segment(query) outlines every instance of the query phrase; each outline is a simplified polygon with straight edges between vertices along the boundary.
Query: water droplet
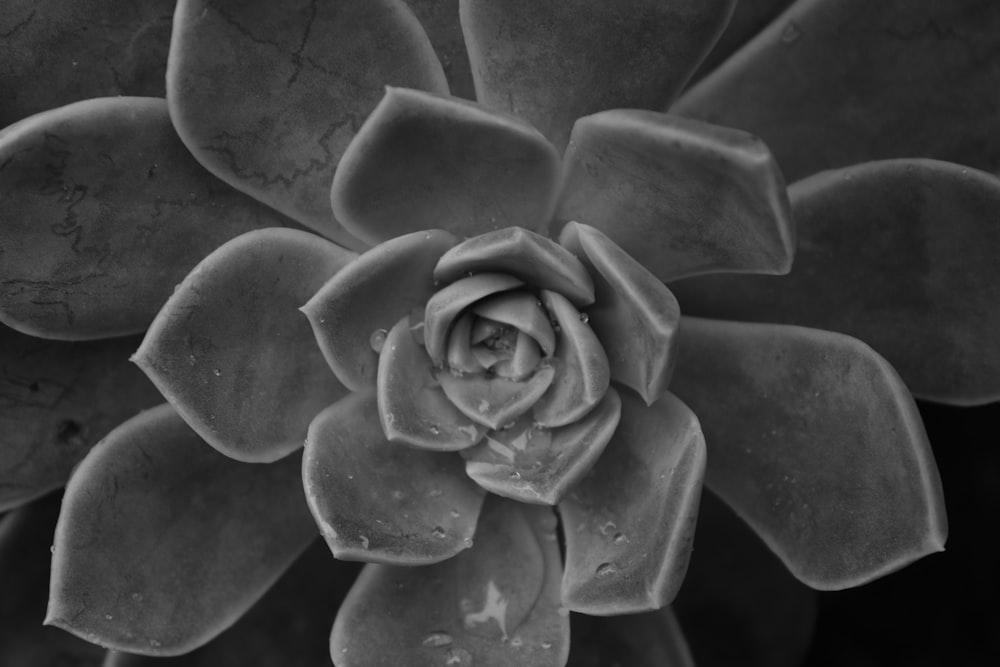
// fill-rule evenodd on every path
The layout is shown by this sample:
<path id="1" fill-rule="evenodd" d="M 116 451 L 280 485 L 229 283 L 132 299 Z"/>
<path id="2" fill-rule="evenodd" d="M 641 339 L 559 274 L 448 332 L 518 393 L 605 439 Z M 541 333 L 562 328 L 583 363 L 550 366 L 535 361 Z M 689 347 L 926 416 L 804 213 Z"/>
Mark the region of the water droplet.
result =
<path id="1" fill-rule="evenodd" d="M 354 478 L 353 474 L 348 474 L 347 477 L 348 480 L 353 480 Z"/>
<path id="2" fill-rule="evenodd" d="M 611 534 L 615 531 L 617 527 L 615 523 L 609 520 L 600 527 L 600 532 L 606 536 Z"/>
<path id="3" fill-rule="evenodd" d="M 362 549 L 367 550 L 369 547 L 370 540 L 367 537 L 363 535 L 359 535 L 359 539 L 361 543 Z"/>
<path id="4" fill-rule="evenodd" d="M 615 533 L 613 540 L 616 545 L 623 545 L 628 543 L 629 541 L 628 537 L 623 533 Z"/>
<path id="5" fill-rule="evenodd" d="M 431 632 L 422 642 L 422 646 L 433 647 L 440 647 L 452 644 L 453 640 L 452 636 L 444 632 Z"/>
<path id="6" fill-rule="evenodd" d="M 403 500 L 405 497 L 405 493 L 399 490 L 393 490 L 391 494 L 394 499 L 397 500 Z"/>
<path id="7" fill-rule="evenodd" d="M 220 377 L 222 373 L 220 369 L 219 368 L 215 368 L 213 369 L 213 373 L 216 377 Z"/>
<path id="8" fill-rule="evenodd" d="M 149 645 L 154 648 L 157 648 L 161 646 L 161 642 L 157 640 L 153 639 L 152 639 L 150 640 L 149 641 Z"/>
<path id="9" fill-rule="evenodd" d="M 141 593 L 135 592 L 131 594 L 131 598 L 135 601 L 140 602 L 138 601 L 142 601 L 143 597 Z"/>
<path id="10" fill-rule="evenodd" d="M 447 535 L 445 529 L 440 526 L 435 526 L 432 530 L 432 535 L 436 538 L 440 539 L 444 539 Z"/>
<path id="11" fill-rule="evenodd" d="M 427 493 L 428 497 L 439 497 L 443 495 L 443 491 L 439 488 L 433 488 Z"/>
<path id="12" fill-rule="evenodd" d="M 602 563 L 597 567 L 596 572 L 597 577 L 606 577 L 615 574 L 618 570 L 617 566 L 612 563 Z"/>
<path id="13" fill-rule="evenodd" d="M 188 358 L 189 365 L 193 366 L 195 365 L 197 360 L 195 355 L 191 354 Z"/>
<path id="14" fill-rule="evenodd" d="M 377 329 L 370 335 L 369 341 L 371 348 L 378 353 L 382 351 L 388 332 L 384 329 Z"/>
<path id="15" fill-rule="evenodd" d="M 109 614 L 105 614 L 104 617 L 107 620 L 113 620 L 113 615 Z"/>
<path id="16" fill-rule="evenodd" d="M 789 21 L 785 26 L 781 34 L 781 41 L 786 44 L 791 44 L 797 41 L 802 35 L 802 29 L 793 21 Z"/>
<path id="17" fill-rule="evenodd" d="M 431 434 L 436 436 L 440 434 L 440 428 L 436 425 L 431 424 L 428 430 Z"/>
<path id="18" fill-rule="evenodd" d="M 55 552 L 55 546 L 54 544 L 50 546 L 50 552 L 53 553 Z"/>
<path id="19" fill-rule="evenodd" d="M 470 548 L 473 546 L 473 542 L 472 538 L 468 537 L 467 537 L 463 539 L 463 543 L 466 548 Z"/>
<path id="20" fill-rule="evenodd" d="M 582 313 L 582 312 L 579 314 L 579 318 L 580 322 L 585 323 L 585 324 L 589 322 L 589 317 L 587 313 Z"/>
<path id="21" fill-rule="evenodd" d="M 520 636 L 516 636 L 511 639 L 510 644 L 512 647 L 517 648 L 521 647 L 523 645 L 523 641 Z"/>
<path id="22" fill-rule="evenodd" d="M 454 518 L 459 518 L 461 515 L 459 511 L 455 509 L 451 509 L 450 512 L 450 516 Z"/>
<path id="23" fill-rule="evenodd" d="M 445 665 L 448 667 L 471 667 L 473 660 L 472 656 L 467 650 L 459 648 L 454 648 L 449 650 L 445 657 Z"/>
<path id="24" fill-rule="evenodd" d="M 490 408 L 489 402 L 485 399 L 481 399 L 477 405 L 477 409 L 479 413 L 484 413 L 484 414 L 488 412 Z"/>
<path id="25" fill-rule="evenodd" d="M 542 648 L 547 650 L 552 648 L 553 644 L 552 642 L 547 640 L 543 640 L 540 644 L 541 648 Z"/>

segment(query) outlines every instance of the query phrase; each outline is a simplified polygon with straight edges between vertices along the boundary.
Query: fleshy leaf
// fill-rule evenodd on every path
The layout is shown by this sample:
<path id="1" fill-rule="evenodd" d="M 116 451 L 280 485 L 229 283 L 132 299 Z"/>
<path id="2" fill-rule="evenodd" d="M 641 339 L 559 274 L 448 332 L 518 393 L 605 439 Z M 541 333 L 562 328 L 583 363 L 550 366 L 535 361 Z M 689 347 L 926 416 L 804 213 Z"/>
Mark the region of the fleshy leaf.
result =
<path id="1" fill-rule="evenodd" d="M 406 4 L 411 8 L 429 37 L 440 62 L 449 85 L 450 95 L 471 100 L 475 100 L 475 92 L 463 34 L 459 18 L 459 0 L 405 0 Z"/>
<path id="2" fill-rule="evenodd" d="M 188 654 L 168 659 L 116 652 L 110 654 L 103 667 L 262 667 L 269 666 L 294 667 L 316 667 L 329 662 L 328 637 L 337 610 L 355 579 L 359 568 L 357 564 L 331 561 L 329 551 L 318 538 L 262 598 L 232 627 L 204 646 Z"/>
<path id="3" fill-rule="evenodd" d="M 677 619 L 670 607 L 652 612 L 605 618 L 575 614 L 571 615 L 572 641 L 568 667 L 606 667 L 610 665 L 633 667 L 696 667 Z M 719 644 L 732 640 L 728 636 Z"/>
<path id="4" fill-rule="evenodd" d="M 891 366 L 859 340 L 831 332 L 780 325 L 740 323 L 684 318 L 681 323 L 681 356 L 671 387 L 699 414 L 711 450 L 705 482 L 745 519 L 799 580 L 817 589 L 838 589 L 863 584 L 943 547 L 947 530 L 939 476 L 914 402 Z"/>
<path id="5" fill-rule="evenodd" d="M 271 462 L 300 447 L 311 419 L 316 412 L 346 392 L 326 368 L 308 322 L 297 308 L 355 255 L 310 233 L 284 229 L 266 229 L 249 233 L 232 240 L 203 260 L 183 281 L 153 323 L 133 359 L 206 442 L 228 456 L 250 462 Z"/>
<path id="6" fill-rule="evenodd" d="M 744 0 L 736 3 L 734 10 L 721 36 L 693 76 L 691 81 L 696 81 L 713 72 L 717 67 L 741 48 L 747 42 L 768 26 L 779 15 L 795 0 Z"/>
<path id="7" fill-rule="evenodd" d="M 598 229 L 661 280 L 718 272 L 786 273 L 790 268 L 795 243 L 784 179 L 766 146 L 759 139 L 741 131 L 655 112 L 617 109 L 578 119 L 565 158 L 567 175 L 557 218 L 585 223 Z"/>
<path id="8" fill-rule="evenodd" d="M 49 553 L 54 525 L 59 512 L 60 496 L 54 495 L 9 513 L 0 520 L 0 570 L 3 574 L 3 594 L 0 598 L 0 626 L 4 629 L 0 636 L 0 664 L 16 667 L 70 665 L 77 667 L 100 667 L 106 650 L 59 630 L 41 625 L 45 614 L 47 585 L 49 576 Z"/>
<path id="9" fill-rule="evenodd" d="M 604 450 L 619 422 L 621 402 L 616 391 L 609 389 L 598 406 L 577 422 L 560 428 L 550 429 L 536 425 L 529 416 L 525 416 L 511 427 L 490 432 L 484 441 L 473 448 L 463 451 L 462 455 L 466 460 L 466 473 L 482 487 L 495 494 L 529 503 L 555 505 L 587 473 Z"/>
<path id="10" fill-rule="evenodd" d="M 329 204 L 328 189 L 341 156 L 366 117 L 381 99 L 384 85 L 406 86 L 447 93 L 447 83 L 430 43 L 411 11 L 399 0 L 293 0 L 277 3 L 266 0 L 179 0 L 175 16 L 167 77 L 167 96 L 178 132 L 195 157 L 217 177 L 344 245 L 359 249 L 364 246 L 337 224 Z"/>
<path id="11" fill-rule="evenodd" d="M 961 163 L 993 172 L 1000 168 L 1000 102 L 995 92 L 1000 69 L 995 36 L 1000 32 L 1000 5 L 990 0 L 955 2 L 948 0 L 841 0 L 798 0 L 739 53 L 682 97 L 674 108 L 677 113 L 751 131 L 766 140 L 788 179 L 795 180 L 820 171 L 876 159 L 921 156 Z"/>
<path id="12" fill-rule="evenodd" d="M 437 291 L 427 302 L 424 323 L 424 335 L 427 352 L 436 366 L 441 366 L 445 359 L 448 344 L 447 339 L 453 323 L 467 307 L 486 297 L 510 290 L 523 284 L 521 280 L 507 274 L 481 273 L 457 281 Z"/>
<path id="13" fill-rule="evenodd" d="M 481 317 L 513 327 L 534 339 L 545 354 L 550 354 L 555 350 L 556 334 L 548 319 L 548 315 L 534 295 L 526 291 L 512 291 L 484 298 L 472 306 L 471 311 Z"/>
<path id="14" fill-rule="evenodd" d="M 612 3 L 589 0 L 461 0 L 461 19 L 469 51 L 478 100 L 525 118 L 563 149 L 573 122 L 579 117 L 610 108 L 664 109 L 677 95 L 722 32 L 736 0 L 618 0 Z"/>
<path id="15" fill-rule="evenodd" d="M 658 279 L 599 231 L 589 226 L 571 222 L 564 227 L 560 235 L 560 243 L 580 257 L 596 284 L 596 302 L 586 310 L 588 322 L 600 341 L 607 356 L 612 379 L 636 391 L 649 406 L 667 389 L 676 359 L 676 332 L 680 316 L 679 306 L 672 293 Z"/>
<path id="16" fill-rule="evenodd" d="M 559 603 L 560 556 L 555 531 L 556 521 L 551 509 L 523 506 L 493 496 L 485 504 L 473 548 L 444 563 L 418 569 L 370 565 L 365 568 L 337 616 L 331 639 L 331 654 L 339 667 L 382 665 L 482 667 L 563 667 L 569 649 L 569 619 Z"/>
<path id="17" fill-rule="evenodd" d="M 796 324 L 844 332 L 868 342 L 894 366 L 915 395 L 931 400 L 964 405 L 1000 400 L 1000 266 L 996 263 L 1000 250 L 1000 181 L 989 174 L 938 161 L 907 159 L 870 163 L 817 175 L 794 185 L 790 191 L 801 240 L 793 272 L 781 278 L 710 276 L 677 283 L 677 293 L 691 314 L 732 319 Z"/>
<path id="18" fill-rule="evenodd" d="M 412 337 L 409 317 L 404 317 L 387 335 L 379 360 L 377 391 L 378 408 L 383 432 L 388 441 L 436 451 L 452 451 L 467 448 L 477 443 L 485 433 L 485 429 L 465 416 L 449 401 L 434 376 L 434 369 L 426 352 Z"/>
<path id="19" fill-rule="evenodd" d="M 485 272 L 508 273 L 521 278 L 530 286 L 557 291 L 578 306 L 590 305 L 594 300 L 594 288 L 592 279 L 580 261 L 564 248 L 545 237 L 519 227 L 509 227 L 477 236 L 458 244 L 442 257 L 434 272 L 435 278 L 441 281 L 449 282 L 471 272 Z"/>
<path id="20" fill-rule="evenodd" d="M 558 293 L 542 290 L 540 297 L 545 306 L 555 319 L 557 332 L 556 352 L 552 362 L 556 372 L 554 381 L 546 393 L 533 407 L 534 421 L 545 427 L 565 426 L 579 419 L 592 409 L 603 397 L 609 386 L 610 374 L 608 359 L 598 338 L 589 326 L 587 316 L 577 311 L 567 299 Z"/>
<path id="21" fill-rule="evenodd" d="M 514 421 L 533 407 L 553 383 L 556 373 L 552 366 L 539 366 L 533 375 L 522 381 L 482 374 L 459 376 L 446 371 L 438 372 L 438 378 L 445 393 L 455 406 L 470 419 L 491 429 L 498 429 Z"/>
<path id="22" fill-rule="evenodd" d="M 174 655 L 192 650 L 228 627 L 256 601 L 315 537 L 316 531 L 300 492 L 300 460 L 296 455 L 271 465 L 252 465 L 228 459 L 205 444 L 167 404 L 140 414 L 115 430 L 88 454 L 69 482 L 55 536 L 47 622 L 94 642 L 116 649 L 151 655 Z"/>
<path id="23" fill-rule="evenodd" d="M 232 237 L 256 228 L 287 224 L 285 219 L 205 173 L 174 134 L 164 100 L 150 98 L 104 98 L 81 102 L 37 115 L 0 133 L 0 198 L 5 203 L 0 218 L 0 320 L 29 335 L 63 339 L 95 339 L 142 332 L 175 286 L 200 259 Z"/>
<path id="24" fill-rule="evenodd" d="M 11 508 L 64 485 L 72 469 L 95 443 L 115 426 L 140 410 L 162 402 L 162 397 L 140 371 L 126 360 L 139 342 L 133 338 L 88 342 L 69 342 L 45 340 L 26 336 L 0 325 L 0 486 L 0 512 Z"/>
<path id="25" fill-rule="evenodd" d="M 375 243 L 421 229 L 442 228 L 464 238 L 514 225 L 545 231 L 551 218 L 559 176 L 559 157 L 555 150 L 535 129 L 516 118 L 493 112 L 473 103 L 402 88 L 387 88 L 384 98 L 372 112 L 345 153 L 334 178 L 331 195 L 333 211 L 348 231 L 367 242 Z"/>
<path id="26" fill-rule="evenodd" d="M 411 234 L 383 243 L 365 253 L 337 273 L 302 308 L 311 323 L 322 353 L 340 382 L 350 389 L 356 391 L 374 386 L 378 365 L 378 348 L 390 328 L 415 308 L 423 308 L 437 289 L 432 276 L 433 268 L 441 255 L 456 243 L 455 237 L 439 229 Z"/>
<path id="27" fill-rule="evenodd" d="M 820 595 L 794 578 L 780 561 L 739 517 L 710 491 L 701 496 L 692 560 L 682 587 L 673 605 L 692 651 L 701 665 L 722 665 L 737 664 L 747 667 L 801 667 L 810 649 L 816 623 Z"/>
<path id="28" fill-rule="evenodd" d="M 58 0 L 5 0 L 0 11 L 0 76 L 0 129 L 30 115 L 84 99 L 120 95 L 163 96 L 166 63 L 175 0 L 152 0 L 124 5 L 114 0 L 80 0 L 73 2 Z"/>
<path id="29" fill-rule="evenodd" d="M 645 406 L 638 398 L 623 392 L 620 423 L 605 451 L 590 472 L 559 505 L 566 537 L 566 569 L 562 584 L 564 604 L 571 609 L 593 615 L 613 615 L 653 610 L 665 606 L 673 599 L 683 580 L 690 555 L 705 466 L 705 441 L 694 413 L 669 392 L 651 406 Z"/>
<path id="30" fill-rule="evenodd" d="M 484 493 L 464 475 L 460 457 L 446 453 L 426 451 L 388 442 L 380 424 L 376 395 L 367 392 L 350 394 L 320 413 L 310 426 L 303 465 L 303 479 L 309 506 L 334 556 L 341 559 L 405 565 L 420 565 L 448 559 L 470 546 Z"/>

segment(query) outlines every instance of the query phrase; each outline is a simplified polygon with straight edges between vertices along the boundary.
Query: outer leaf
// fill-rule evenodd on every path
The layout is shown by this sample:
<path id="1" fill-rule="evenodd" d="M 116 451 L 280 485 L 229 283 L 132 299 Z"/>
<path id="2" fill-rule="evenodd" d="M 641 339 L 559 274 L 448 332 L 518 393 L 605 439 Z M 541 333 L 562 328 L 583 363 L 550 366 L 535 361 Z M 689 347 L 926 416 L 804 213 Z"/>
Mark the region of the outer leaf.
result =
<path id="1" fill-rule="evenodd" d="M 471 545 L 484 493 L 464 475 L 460 457 L 446 453 L 426 451 L 388 442 L 381 428 L 375 395 L 369 392 L 349 395 L 320 413 L 310 426 L 303 464 L 303 480 L 309 506 L 334 556 L 341 559 L 407 565 L 434 563 L 454 556 Z"/>
<path id="2" fill-rule="evenodd" d="M 763 142 L 747 133 L 653 112 L 620 109 L 596 114 L 577 120 L 566 156 L 566 179 L 557 217 L 595 226 L 661 280 L 724 271 L 759 273 L 788 273 L 795 244 L 784 179 Z"/>
<path id="3" fill-rule="evenodd" d="M 912 399 L 890 365 L 859 340 L 830 332 L 778 325 L 735 323 L 692 318 L 681 320 L 681 356 L 672 386 L 699 414 L 711 447 L 706 482 L 747 522 L 800 580 L 817 589 L 838 589 L 862 584 L 943 547 L 947 530 L 940 481 L 919 415 Z"/>
<path id="4" fill-rule="evenodd" d="M 566 546 L 566 569 L 562 583 L 562 598 L 568 608 L 594 615 L 612 615 L 657 609 L 669 603 L 677 593 L 687 568 L 705 467 L 705 444 L 697 418 L 679 399 L 668 393 L 650 407 L 627 392 L 621 395 L 621 418 L 614 436 L 595 466 L 559 506 L 565 530 Z"/>
<path id="5" fill-rule="evenodd" d="M 560 148 L 565 146 L 574 119 L 608 108 L 663 108 L 675 98 L 720 34 L 735 4 L 734 0 L 619 0 L 613 3 L 590 0 L 461 0 L 461 21 L 466 37 L 478 99 L 487 105 L 514 113 L 529 120 Z"/>
<path id="6" fill-rule="evenodd" d="M 545 237 L 519 227 L 509 227 L 471 238 L 457 245 L 443 256 L 435 268 L 435 279 L 450 282 L 470 272 L 490 272 L 509 273 L 524 279 L 529 285 L 558 292 L 579 306 L 588 305 L 594 301 L 593 280 L 582 263 L 564 248 Z"/>
<path id="7" fill-rule="evenodd" d="M 68 484 L 55 537 L 49 607 L 46 622 L 107 647 L 150 655 L 172 655 L 187 652 L 216 636 L 253 605 L 315 536 L 315 528 L 301 499 L 298 456 L 267 466 L 245 464 L 220 455 L 202 441 L 167 404 L 138 415 L 111 433 L 81 464 Z"/>
<path id="8" fill-rule="evenodd" d="M 401 0 L 293 0 L 277 3 L 266 0 L 180 0 L 175 16 L 167 81 L 171 115 L 185 144 L 205 167 L 228 183 L 343 244 L 357 249 L 364 246 L 337 225 L 326 195 L 339 159 L 362 122 L 380 100 L 385 84 L 448 92 L 442 69 L 424 32 Z"/>
<path id="9" fill-rule="evenodd" d="M 459 0 L 405 0 L 406 4 L 411 8 L 428 35 L 439 59 L 448 82 L 451 95 L 471 100 L 476 98 L 463 34 L 459 20 Z"/>
<path id="10" fill-rule="evenodd" d="M 713 493 L 702 493 L 694 544 L 694 557 L 674 606 L 691 649 L 700 665 L 718 665 L 737 664 L 749 667 L 801 667 L 810 649 L 816 624 L 820 595 L 791 576 L 787 569 L 742 520 Z"/>
<path id="11" fill-rule="evenodd" d="M 544 232 L 550 220 L 559 176 L 559 155 L 536 129 L 516 118 L 502 115 L 467 101 L 400 88 L 387 88 L 384 96 L 345 153 L 334 178 L 331 196 L 333 211 L 351 233 L 372 244 L 420 229 L 441 228 L 466 237 L 514 225 Z"/>
<path id="12" fill-rule="evenodd" d="M 694 667 L 694 662 L 673 611 L 669 607 L 653 612 L 616 617 L 602 618 L 577 614 L 571 615 L 572 643 L 568 667 L 606 667 L 611 664 L 632 667 Z M 719 644 L 730 641 L 731 637 L 719 638 Z"/>
<path id="13" fill-rule="evenodd" d="M 0 197 L 5 205 L 0 217 L 0 319 L 18 330 L 37 336 L 66 339 L 89 339 L 116 336 L 143 331 L 178 281 L 204 256 L 235 235 L 264 226 L 285 224 L 286 220 L 211 177 L 193 160 L 174 132 L 163 100 L 148 98 L 104 98 L 77 103 L 32 117 L 0 133 Z"/>
<path id="14" fill-rule="evenodd" d="M 991 0 L 888 0 L 876 3 L 865 0 L 799 0 L 725 65 L 686 94 L 674 108 L 677 113 L 755 132 L 767 142 L 788 178 L 794 180 L 822 170 L 869 160 L 917 155 L 958 162 L 991 171 L 1000 169 L 1000 146 L 995 139 L 1000 130 L 1000 96 L 995 93 L 1000 74 L 1000 45 L 995 38 L 1000 29 L 1000 5 Z"/>
<path id="15" fill-rule="evenodd" d="M 453 559 L 427 568 L 395 568 L 376 565 L 367 566 L 338 614 L 331 638 L 331 654 L 338 667 L 381 665 L 484 667 L 507 667 L 513 663 L 525 667 L 561 667 L 566 663 L 569 641 L 569 618 L 559 605 L 558 577 L 561 569 L 554 517 L 548 508 L 532 508 L 491 497 L 485 506 L 477 531 L 475 547 Z"/>
<path id="16" fill-rule="evenodd" d="M 907 159 L 872 163 L 818 175 L 794 185 L 791 191 L 801 241 L 794 269 L 788 277 L 704 277 L 676 284 L 686 309 L 694 314 L 743 320 L 790 323 L 840 331 L 864 339 L 889 360 L 917 396 L 952 404 L 976 404 L 1000 399 L 1000 243 L 1000 182 L 990 175 L 943 162 Z"/>
<path id="17" fill-rule="evenodd" d="M 712 272 L 788 273 L 794 249 L 794 235 L 783 177 L 765 145 L 754 136 L 739 131 L 652 112 L 615 109 L 578 120 L 565 158 L 567 175 L 558 218 L 581 222 L 597 228 L 661 280 Z"/>
<path id="18" fill-rule="evenodd" d="M 748 41 L 764 29 L 795 0 L 744 0 L 737 2 L 729 21 L 719 39 L 691 79 L 696 81 L 708 75 L 727 59 L 735 53 Z"/>
<path id="19" fill-rule="evenodd" d="M 3 582 L 3 594 L 0 598 L 0 624 L 3 628 L 0 638 L 0 664 L 12 666 L 51 667 L 70 664 L 76 667 L 100 667 L 106 651 L 58 629 L 43 626 L 41 622 L 45 615 L 46 593 L 49 574 L 49 550 L 52 540 L 52 532 L 59 510 L 59 497 L 54 495 L 22 508 L 5 516 L 0 523 L 0 570 Z"/>
<path id="20" fill-rule="evenodd" d="M 612 379 L 636 391 L 649 406 L 666 390 L 676 358 L 676 331 L 680 316 L 679 306 L 672 293 L 654 276 L 602 233 L 591 227 L 572 222 L 564 227 L 559 237 L 560 243 L 579 256 L 594 279 L 596 287 L 596 303 L 586 310 L 589 324 L 600 341 L 607 356 Z"/>
<path id="21" fill-rule="evenodd" d="M 610 440 L 619 422 L 621 402 L 615 389 L 609 389 L 599 404 L 579 421 L 564 427 L 552 429 L 544 428 L 526 416 L 509 428 L 490 432 L 484 441 L 473 448 L 463 451 L 462 455 L 466 460 L 466 473 L 481 486 L 495 494 L 528 503 L 555 505 L 592 467 Z"/>
<path id="22" fill-rule="evenodd" d="M 174 0 L 155 0 L 126 4 L 109 0 L 82 0 L 67 3 L 60 0 L 6 0 L 0 10 L 0 85 L 0 128 L 28 116 L 83 99 L 120 95 L 162 96 Z"/>
<path id="23" fill-rule="evenodd" d="M 209 444 L 228 456 L 250 462 L 271 462 L 300 447 L 311 419 L 317 411 L 346 392 L 324 366 L 308 322 L 297 309 L 323 282 L 352 259 L 354 254 L 304 231 L 269 229 L 246 234 L 224 245 L 198 265 L 163 307 L 133 358 L 189 423 Z"/>
<path id="24" fill-rule="evenodd" d="M 452 451 L 467 448 L 479 442 L 486 430 L 463 415 L 447 398 L 434 376 L 434 370 L 426 351 L 413 338 L 408 317 L 404 317 L 387 335 L 380 357 L 377 387 L 377 397 L 381 428 L 388 441 L 436 451 Z"/>
<path id="25" fill-rule="evenodd" d="M 433 267 L 441 256 L 457 242 L 454 236 L 439 229 L 407 235 L 382 244 L 370 250 L 332 277 L 302 308 L 310 321 L 323 354 L 339 380 L 347 387 L 355 391 L 373 386 L 377 376 L 379 340 L 405 315 L 415 309 L 422 309 L 437 289 L 432 276 Z"/>
<path id="26" fill-rule="evenodd" d="M 116 425 L 142 409 L 162 402 L 162 397 L 137 368 L 128 363 L 128 357 L 139 341 L 133 338 L 83 343 L 58 342 L 28 337 L 0 325 L 0 481 L 0 512 L 64 485 L 72 469 L 95 443 Z"/>
<path id="27" fill-rule="evenodd" d="M 329 657 L 327 638 L 337 610 L 347 593 L 359 569 L 355 564 L 331 562 L 330 554 L 321 540 L 314 540 L 311 547 L 301 556 L 252 609 L 230 628 L 208 644 L 188 654 L 168 659 L 124 653 L 111 653 L 102 667 L 276 667 L 315 667 L 328 663 Z"/>

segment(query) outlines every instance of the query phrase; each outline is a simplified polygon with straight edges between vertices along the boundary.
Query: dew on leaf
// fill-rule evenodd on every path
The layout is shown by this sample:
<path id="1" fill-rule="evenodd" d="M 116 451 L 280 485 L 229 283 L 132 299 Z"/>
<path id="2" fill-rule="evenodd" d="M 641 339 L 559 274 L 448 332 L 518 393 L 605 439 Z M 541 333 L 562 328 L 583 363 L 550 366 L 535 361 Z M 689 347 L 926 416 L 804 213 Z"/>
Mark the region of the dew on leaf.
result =
<path id="1" fill-rule="evenodd" d="M 444 632 L 433 632 L 422 640 L 422 646 L 433 647 L 440 647 L 452 644 L 453 640 L 452 636 Z"/>
<path id="2" fill-rule="evenodd" d="M 623 545 L 629 543 L 628 537 L 623 533 L 615 533 L 613 540 L 616 545 Z"/>
<path id="3" fill-rule="evenodd" d="M 542 648 L 547 650 L 552 648 L 553 644 L 552 642 L 547 640 L 543 640 L 540 644 L 541 648 Z"/>
<path id="4" fill-rule="evenodd" d="M 444 664 L 448 667 L 471 667 L 473 660 L 472 656 L 467 650 L 459 648 L 454 648 L 449 650 L 445 657 L 445 661 Z"/>
<path id="5" fill-rule="evenodd" d="M 589 318 L 588 314 L 584 313 L 579 313 L 579 321 L 585 324 L 589 322 Z"/>
<path id="6" fill-rule="evenodd" d="M 377 353 L 381 352 L 387 337 L 388 333 L 386 329 L 377 329 L 370 334 L 369 342 L 372 349 Z"/>
<path id="7" fill-rule="evenodd" d="M 446 538 L 446 532 L 444 528 L 440 526 L 435 526 L 432 530 L 432 534 L 435 538 L 442 539 Z"/>
<path id="8" fill-rule="evenodd" d="M 802 29 L 793 21 L 789 21 L 785 26 L 781 34 L 781 41 L 786 44 L 791 44 L 797 41 L 802 35 Z"/>
<path id="9" fill-rule="evenodd" d="M 596 575 L 599 577 L 606 577 L 617 573 L 618 569 L 616 565 L 607 562 L 599 565 L 596 569 Z"/>

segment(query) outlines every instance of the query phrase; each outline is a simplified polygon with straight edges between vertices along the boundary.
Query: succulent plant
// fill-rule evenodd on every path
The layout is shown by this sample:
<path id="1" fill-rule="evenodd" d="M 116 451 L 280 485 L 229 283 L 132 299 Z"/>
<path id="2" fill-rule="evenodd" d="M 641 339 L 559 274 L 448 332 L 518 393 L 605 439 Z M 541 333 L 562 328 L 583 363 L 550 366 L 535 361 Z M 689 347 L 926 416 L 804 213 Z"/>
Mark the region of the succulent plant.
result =
<path id="1" fill-rule="evenodd" d="M 998 9 L 989 2 L 757 2 L 629 0 L 625 2 L 506 0 L 171 1 L 43 3 L 10 0 L 0 7 L 0 89 L 13 92 L 0 101 L 0 299 L 2 382 L 0 474 L 0 576 L 18 583 L 8 600 L 38 600 L 49 570 L 37 546 L 53 545 L 47 620 L 97 647 L 0 607 L 0 621 L 18 616 L 16 639 L 0 639 L 0 656 L 16 665 L 72 659 L 123 667 L 170 655 L 181 664 L 324 664 L 491 665 L 688 664 L 692 659 L 669 605 L 682 585 L 694 544 L 753 555 L 756 545 L 707 494 L 694 539 L 704 485 L 736 512 L 800 582 L 828 591 L 864 584 L 942 547 L 947 533 L 940 479 L 913 397 L 971 406 L 1000 396 L 996 211 L 1000 211 L 995 136 Z M 689 85 L 730 19 L 720 46 L 731 49 L 783 9 L 781 16 L 714 72 Z M 910 113 L 914 98 L 934 105 L 936 125 Z M 64 500 L 40 497 L 66 484 Z"/>

